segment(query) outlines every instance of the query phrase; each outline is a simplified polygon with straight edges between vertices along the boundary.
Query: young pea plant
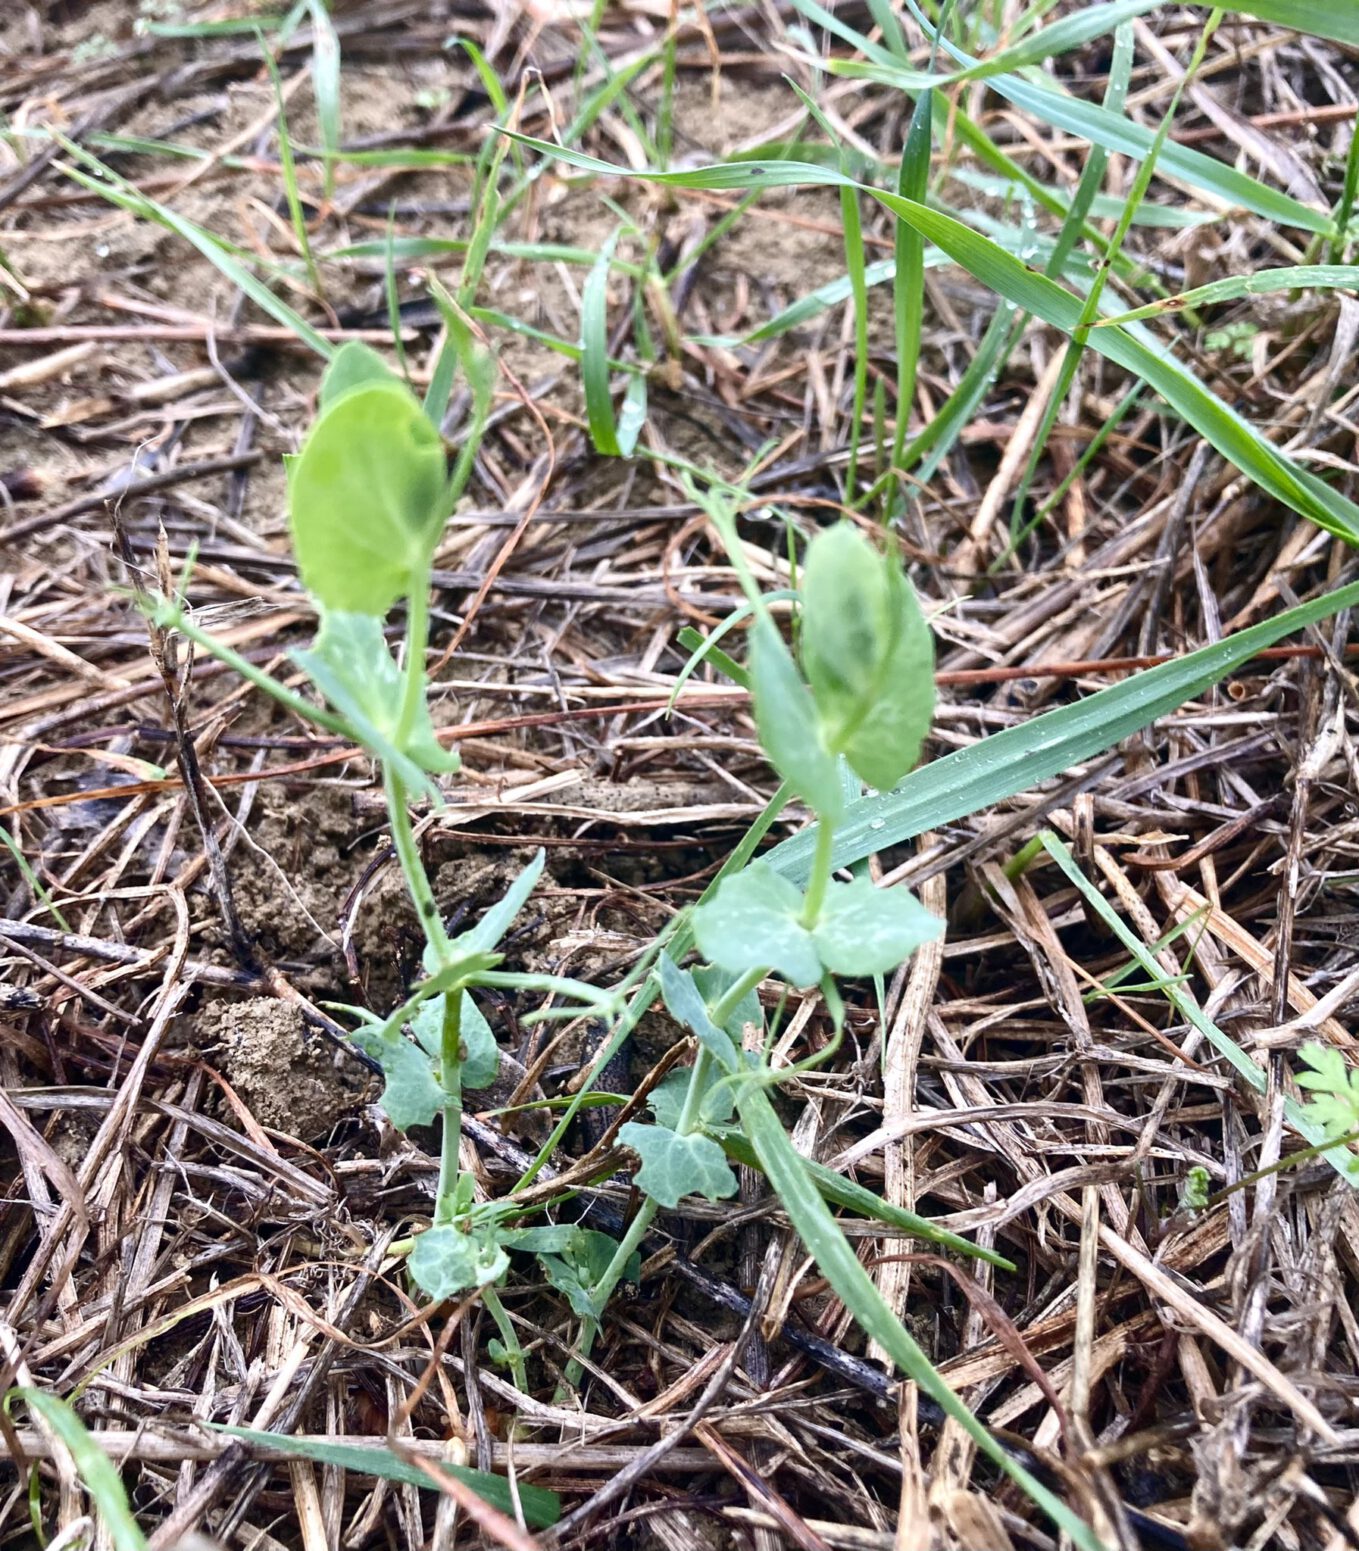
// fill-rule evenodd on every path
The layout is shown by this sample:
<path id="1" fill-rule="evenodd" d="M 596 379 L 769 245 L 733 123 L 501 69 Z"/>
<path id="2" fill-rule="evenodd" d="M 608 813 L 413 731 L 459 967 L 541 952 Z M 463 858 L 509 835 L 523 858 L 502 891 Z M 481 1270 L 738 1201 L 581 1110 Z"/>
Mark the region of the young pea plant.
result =
<path id="1" fill-rule="evenodd" d="M 409 817 L 412 796 L 441 801 L 436 777 L 457 771 L 459 761 L 437 739 L 427 699 L 425 664 L 433 557 L 446 520 L 466 483 L 491 402 L 496 367 L 455 307 L 442 295 L 447 338 L 423 404 L 368 346 L 350 342 L 334 355 L 321 382 L 318 415 L 299 453 L 286 459 L 290 525 L 300 577 L 321 619 L 313 646 L 292 656 L 329 704 L 321 708 L 267 676 L 195 625 L 181 600 L 158 598 L 150 607 L 156 623 L 186 635 L 304 717 L 352 740 L 379 761 L 394 851 L 424 932 L 423 978 L 406 1000 L 385 1020 L 361 1008 L 345 1008 L 360 1024 L 351 1038 L 384 1072 L 383 1108 L 398 1129 L 442 1124 L 440 1167 L 431 1227 L 403 1244 L 416 1285 L 437 1300 L 480 1286 L 501 1330 L 506 1358 L 523 1378 L 517 1343 L 491 1286 L 509 1269 L 508 1247 L 541 1253 L 564 1284 L 580 1256 L 599 1260 L 600 1250 L 578 1228 L 509 1228 L 510 1205 L 474 1203 L 471 1177 L 458 1168 L 463 1090 L 487 1087 L 496 1075 L 499 1048 L 472 992 L 490 986 L 548 991 L 608 1014 L 615 999 L 571 980 L 499 973 L 498 944 L 536 884 L 544 864 L 541 850 L 476 926 L 453 937 L 446 930 Z M 459 363 L 472 393 L 471 425 L 450 473 L 440 426 Z M 388 649 L 383 623 L 400 601 L 405 602 L 405 634 L 400 664 Z"/>
<path id="2" fill-rule="evenodd" d="M 795 1068 L 773 1069 L 757 987 L 774 975 L 794 988 L 819 987 L 839 1037 L 844 1007 L 836 978 L 885 976 L 945 928 L 902 887 L 879 889 L 865 874 L 839 880 L 834 864 L 837 826 L 863 786 L 890 789 L 914 766 L 933 713 L 933 640 L 913 590 L 893 551 L 879 549 L 848 522 L 819 533 L 808 546 L 800 591 L 798 663 L 745 561 L 732 507 L 720 492 L 691 489 L 720 532 L 753 614 L 748 671 L 759 741 L 789 793 L 802 799 L 817 819 L 811 872 L 802 886 L 758 859 L 731 873 L 693 910 L 689 932 L 677 933 L 658 961 L 657 980 L 668 1011 L 696 1037 L 697 1055 L 688 1073 L 674 1073 L 651 1097 L 654 1125 L 626 1124 L 619 1138 L 643 1160 L 634 1182 L 647 1196 L 595 1291 L 596 1306 L 603 1306 L 656 1212 L 692 1192 L 720 1200 L 738 1188 L 728 1159 L 754 1163 L 762 1170 L 827 1280 L 858 1323 L 1084 1551 L 1099 1551 L 1100 1541 L 1089 1526 L 1004 1449 L 960 1401 L 883 1298 L 826 1203 L 836 1198 L 822 1172 L 796 1151 L 771 1100 L 771 1088 L 827 1058 L 835 1044 Z M 681 968 L 679 948 L 692 942 L 707 963 Z M 588 1350 L 596 1323 L 586 1319 L 581 1348 Z"/>

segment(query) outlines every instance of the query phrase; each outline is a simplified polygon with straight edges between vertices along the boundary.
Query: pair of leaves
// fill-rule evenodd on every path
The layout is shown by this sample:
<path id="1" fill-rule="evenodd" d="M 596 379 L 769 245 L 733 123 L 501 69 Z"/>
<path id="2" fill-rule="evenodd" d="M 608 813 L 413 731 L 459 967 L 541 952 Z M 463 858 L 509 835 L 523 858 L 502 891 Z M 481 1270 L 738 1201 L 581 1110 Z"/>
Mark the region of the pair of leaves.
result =
<path id="1" fill-rule="evenodd" d="M 541 847 L 499 900 L 473 926 L 453 940 L 451 961 L 440 966 L 432 947 L 426 950 L 425 965 L 431 976 L 387 1021 L 356 1030 L 351 1036 L 358 1047 L 380 1063 L 386 1081 L 381 1106 L 398 1129 L 431 1124 L 451 1099 L 441 1070 L 446 996 L 459 994 L 460 1087 L 474 1090 L 487 1087 L 495 1080 L 500 1055 L 489 1025 L 463 984 L 469 976 L 499 961 L 495 949 L 534 888 L 543 870 L 546 854 Z M 409 1019 L 416 1042 L 406 1039 L 401 1029 Z"/>
<path id="2" fill-rule="evenodd" d="M 807 553 L 802 591 L 801 635 L 802 661 L 821 722 L 826 746 L 843 756 L 866 784 L 886 791 L 916 764 L 934 710 L 933 641 L 912 586 L 892 555 L 880 555 L 854 525 L 841 523 L 816 535 Z"/>
<path id="3" fill-rule="evenodd" d="M 396 775 L 408 790 L 438 792 L 429 777 L 458 770 L 459 756 L 439 745 L 423 690 L 408 730 L 402 732 L 399 725 L 405 689 L 403 676 L 387 647 L 381 621 L 375 614 L 326 610 L 313 647 L 292 653 L 293 659 L 308 675 L 335 709 L 345 718 L 356 740 Z"/>
<path id="4" fill-rule="evenodd" d="M 538 1252 L 539 1263 L 549 1283 L 565 1296 L 573 1312 L 581 1319 L 598 1321 L 603 1311 L 595 1290 L 605 1276 L 619 1247 L 617 1242 L 607 1235 L 592 1229 L 576 1229 L 559 1253 Z M 641 1256 L 634 1250 L 623 1272 L 623 1279 L 635 1282 L 640 1278 Z"/>
<path id="5" fill-rule="evenodd" d="M 731 974 L 771 967 L 800 988 L 817 984 L 825 973 L 863 977 L 891 972 L 925 942 L 938 938 L 945 926 L 902 887 L 879 889 L 866 877 L 829 883 L 817 920 L 806 922 L 804 896 L 794 884 L 764 863 L 756 863 L 724 881 L 711 900 L 694 910 L 694 931 L 699 948 L 711 962 Z"/>
<path id="6" fill-rule="evenodd" d="M 450 1102 L 450 1095 L 441 1080 L 442 1037 L 446 998 L 439 994 L 422 1003 L 411 1024 L 417 1043 L 407 1039 L 398 1030 L 358 1029 L 351 1037 L 358 1048 L 381 1064 L 385 1085 L 380 1105 L 395 1127 L 404 1132 L 415 1126 L 429 1126 Z M 462 990 L 460 1015 L 461 1087 L 474 1090 L 489 1087 L 498 1071 L 499 1051 L 489 1025 L 468 992 Z"/>
<path id="7" fill-rule="evenodd" d="M 289 512 L 295 551 L 303 583 L 326 610 L 384 617 L 394 602 L 424 582 L 446 514 L 447 464 L 441 435 L 409 388 L 366 346 L 353 341 L 335 354 L 322 381 L 319 414 L 299 454 L 287 460 Z"/>

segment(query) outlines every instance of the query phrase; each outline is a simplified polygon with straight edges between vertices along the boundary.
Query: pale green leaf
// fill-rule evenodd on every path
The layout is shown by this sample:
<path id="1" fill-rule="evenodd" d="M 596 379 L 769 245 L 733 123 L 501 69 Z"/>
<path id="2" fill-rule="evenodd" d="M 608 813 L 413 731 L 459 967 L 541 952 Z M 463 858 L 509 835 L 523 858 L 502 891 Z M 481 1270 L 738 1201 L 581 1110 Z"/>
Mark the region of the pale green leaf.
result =
<path id="1" fill-rule="evenodd" d="M 629 1122 L 619 1132 L 619 1143 L 637 1153 L 643 1164 L 634 1177 L 636 1186 L 663 1207 L 673 1210 L 686 1195 L 699 1194 L 713 1201 L 728 1198 L 737 1192 L 738 1182 L 717 1142 L 702 1134 L 679 1135 L 669 1128 Z"/>
<path id="2" fill-rule="evenodd" d="M 833 881 L 828 885 L 822 908 L 812 934 L 822 966 L 839 975 L 866 976 L 891 973 L 924 943 L 941 937 L 946 923 L 930 912 L 903 887 L 878 888 L 866 875 L 845 883 Z"/>
<path id="3" fill-rule="evenodd" d="M 733 975 L 752 969 L 772 968 L 799 987 L 814 985 L 821 979 L 822 967 L 813 936 L 801 922 L 804 902 L 801 890 L 760 861 L 723 881 L 711 900 L 697 906 L 692 919 L 696 940 L 704 957 Z"/>
<path id="4" fill-rule="evenodd" d="M 318 395 L 318 403 L 321 410 L 326 410 L 347 393 L 357 388 L 377 384 L 401 386 L 400 380 L 383 359 L 372 347 L 360 341 L 349 341 L 342 346 L 331 359 L 322 377 Z"/>
<path id="5" fill-rule="evenodd" d="M 794 663 L 792 656 L 771 620 L 762 615 L 751 629 L 750 668 L 755 714 L 761 745 L 772 766 L 819 815 L 834 823 L 842 807 L 841 786 L 834 755 L 824 746 L 816 706 Z"/>
<path id="6" fill-rule="evenodd" d="M 409 789 L 435 791 L 428 776 L 458 770 L 459 757 L 439 744 L 424 695 L 420 697 L 411 728 L 400 747 L 396 742 L 404 684 L 403 678 L 386 645 L 381 621 L 373 614 L 326 611 L 312 649 L 292 652 L 293 660 L 308 674 L 333 707 L 346 719 L 355 737 L 372 755 L 389 765 Z"/>
<path id="7" fill-rule="evenodd" d="M 719 1030 L 711 1021 L 705 994 L 696 982 L 698 972 L 682 971 L 666 952 L 661 953 L 658 965 L 658 977 L 663 1000 L 670 1015 L 690 1030 L 714 1058 L 724 1072 L 736 1071 L 738 1063 L 737 1051 L 728 1031 Z"/>
<path id="8" fill-rule="evenodd" d="M 540 847 L 512 883 L 502 898 L 485 912 L 475 926 L 455 938 L 452 945 L 457 952 L 481 954 L 489 952 L 495 948 L 526 902 L 536 885 L 545 865 L 545 850 Z"/>
<path id="9" fill-rule="evenodd" d="M 383 1035 L 372 1029 L 360 1028 L 349 1036 L 355 1046 L 381 1065 L 385 1084 L 380 1104 L 396 1129 L 404 1132 L 415 1126 L 429 1126 L 447 1105 L 448 1097 L 437 1078 L 434 1061 L 428 1052 L 399 1033 Z"/>
<path id="10" fill-rule="evenodd" d="M 327 610 L 383 616 L 398 598 L 421 586 L 445 516 L 446 464 L 442 441 L 410 391 L 395 383 L 372 382 L 346 391 L 320 414 L 290 472 L 288 492 L 294 546 L 303 583 Z"/>
<path id="11" fill-rule="evenodd" d="M 842 754 L 867 785 L 890 788 L 916 763 L 934 706 L 932 638 L 913 590 L 894 557 L 881 555 L 851 524 L 841 523 L 816 535 L 807 553 L 803 586 L 802 657 L 821 722 L 826 747 Z"/>
<path id="12" fill-rule="evenodd" d="M 446 1224 L 425 1231 L 416 1237 L 409 1260 L 410 1272 L 417 1285 L 430 1297 L 438 1301 L 453 1298 L 459 1293 L 494 1282 L 509 1268 L 508 1255 L 492 1235 L 479 1233 L 466 1233 L 454 1225 Z"/>

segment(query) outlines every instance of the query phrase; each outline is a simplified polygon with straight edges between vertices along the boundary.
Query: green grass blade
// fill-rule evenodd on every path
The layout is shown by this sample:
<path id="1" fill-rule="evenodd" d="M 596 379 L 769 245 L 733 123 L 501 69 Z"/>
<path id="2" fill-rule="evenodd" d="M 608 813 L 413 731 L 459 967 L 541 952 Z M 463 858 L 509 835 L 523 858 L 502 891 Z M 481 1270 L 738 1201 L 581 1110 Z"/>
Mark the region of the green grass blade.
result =
<path id="1" fill-rule="evenodd" d="M 850 866 L 876 852 L 1009 799 L 1100 754 L 1169 713 L 1289 634 L 1359 603 L 1359 583 L 1353 583 L 1194 652 L 1139 673 L 1083 699 L 991 735 L 910 773 L 892 792 L 850 803 L 836 837 L 834 859 L 836 867 Z M 811 826 L 774 847 L 763 859 L 796 882 L 806 880 L 815 845 L 815 826 Z"/>
<path id="2" fill-rule="evenodd" d="M 1334 228 L 1330 213 L 1311 207 L 1203 153 L 1172 142 L 1166 145 L 1161 161 L 1162 173 L 1230 205 L 1244 209 L 1285 226 L 1330 236 Z M 1140 161 L 1152 147 L 1154 132 L 1104 108 L 1015 75 L 992 76 L 987 84 L 1013 105 L 1056 128 Z M 907 90 L 919 89 L 897 65 L 849 60 L 831 60 L 827 66 L 834 75 L 873 80 Z"/>
<path id="3" fill-rule="evenodd" d="M 925 251 L 923 238 L 911 224 L 898 219 L 894 224 L 896 283 L 894 290 L 894 325 L 897 360 L 895 423 L 889 469 L 900 469 L 914 400 L 923 323 Z M 917 98 L 907 130 L 898 174 L 897 194 L 923 204 L 928 190 L 935 93 L 926 90 Z M 895 492 L 884 508 L 890 514 L 896 505 Z"/>
<path id="4" fill-rule="evenodd" d="M 971 1258 L 981 1259 L 1004 1270 L 1015 1272 L 1015 1264 L 993 1250 L 979 1246 L 960 1236 L 940 1228 L 928 1218 L 890 1204 L 862 1185 L 813 1160 L 804 1160 L 807 1171 L 823 1198 L 833 1204 Z M 746 1167 L 760 1168 L 759 1159 L 748 1138 L 732 1128 L 718 1137 L 727 1156 Z"/>
<path id="5" fill-rule="evenodd" d="M 1238 0 L 1238 4 L 1225 4 L 1224 9 L 1273 22 L 1304 34 L 1329 39 L 1336 42 L 1359 46 L 1359 9 L 1354 0 Z"/>
<path id="6" fill-rule="evenodd" d="M 323 151 L 325 196 L 328 201 L 334 193 L 336 165 L 342 139 L 341 92 L 341 55 L 339 39 L 328 9 L 327 0 L 309 0 L 313 40 L 311 68 L 313 93 Z"/>
<path id="7" fill-rule="evenodd" d="M 438 1489 L 431 1477 L 387 1448 L 335 1442 L 316 1438 L 297 1438 L 249 1428 L 209 1423 L 215 1430 L 278 1453 L 283 1458 L 302 1459 L 429 1490 Z M 516 1493 L 526 1521 L 533 1528 L 547 1528 L 560 1518 L 560 1500 L 557 1493 L 525 1483 L 517 1483 L 513 1492 L 508 1481 L 496 1475 L 439 1461 L 433 1468 L 450 1475 L 472 1489 L 488 1503 L 506 1515 L 514 1516 Z"/>
<path id="8" fill-rule="evenodd" d="M 320 279 L 312 249 L 298 181 L 293 148 L 288 126 L 286 104 L 281 77 L 273 53 L 265 46 L 262 34 L 259 42 L 274 93 L 277 112 L 277 137 L 286 198 L 290 219 L 311 287 L 318 296 L 322 295 Z"/>
<path id="9" fill-rule="evenodd" d="M 611 376 L 608 350 L 607 289 L 611 262 L 621 231 L 619 227 L 606 240 L 582 290 L 580 351 L 581 376 L 589 431 L 595 450 L 604 456 L 620 455 L 617 424 L 612 399 Z"/>
<path id="10" fill-rule="evenodd" d="M 15 1399 L 21 1400 L 61 1442 L 70 1453 L 82 1483 L 89 1495 L 116 1551 L 144 1551 L 148 1540 L 134 1519 L 120 1474 L 108 1456 L 96 1445 L 74 1409 L 64 1400 L 40 1390 L 24 1387 L 11 1390 L 5 1397 L 5 1410 L 9 1411 Z"/>
<path id="11" fill-rule="evenodd" d="M 1200 1009 L 1197 1002 L 1178 980 L 1165 976 L 1150 949 L 1081 871 L 1066 845 L 1053 832 L 1045 831 L 1038 836 L 1045 850 L 1070 882 L 1077 888 L 1090 908 L 1105 922 L 1181 1017 L 1199 1031 L 1254 1091 L 1267 1092 L 1268 1075 Z M 1308 1118 L 1302 1106 L 1287 1095 L 1284 1100 L 1284 1115 L 1291 1127 L 1313 1146 L 1323 1147 L 1327 1140 L 1324 1129 Z M 1347 1145 L 1327 1148 L 1322 1155 L 1350 1185 L 1359 1186 L 1359 1157 Z"/>
<path id="12" fill-rule="evenodd" d="M 266 286 L 231 251 L 228 246 L 202 228 L 123 181 L 105 165 L 58 132 L 50 131 L 68 153 L 91 168 L 90 173 L 66 164 L 58 164 L 68 178 L 120 208 L 161 225 L 187 241 L 209 261 L 229 283 L 244 292 L 260 309 L 290 331 L 326 361 L 335 353 L 335 346 L 321 336 L 304 318 Z"/>
<path id="13" fill-rule="evenodd" d="M 1004 1449 L 990 1431 L 964 1405 L 884 1300 L 837 1224 L 800 1155 L 796 1152 L 764 1089 L 750 1082 L 737 1087 L 737 1104 L 743 1128 L 765 1174 L 808 1251 L 860 1328 L 887 1351 L 899 1368 L 963 1428 L 981 1452 L 1009 1476 L 1066 1533 L 1081 1551 L 1104 1551 L 1102 1543 L 1087 1524 Z"/>
<path id="14" fill-rule="evenodd" d="M 1136 327 L 1111 327 L 1090 332 L 1089 346 L 1149 384 L 1222 455 L 1273 497 L 1348 542 L 1359 544 L 1359 507 L 1283 454 L 1237 412 L 1217 398 L 1150 336 Z M 1021 260 L 951 216 L 878 188 L 866 192 L 933 242 L 981 282 L 1017 306 L 1070 335 L 1083 326 L 1082 300 L 1055 282 L 1030 270 Z M 795 163 L 723 164 L 681 173 L 629 173 L 606 162 L 519 135 L 531 148 L 596 174 L 623 175 L 674 186 L 720 189 L 808 185 L 842 187 L 849 180 L 832 169 Z"/>
<path id="15" fill-rule="evenodd" d="M 1295 290 L 1359 290 L 1359 265 L 1333 264 L 1290 266 L 1267 269 L 1248 274 L 1227 277 L 1098 322 L 1096 328 L 1115 326 L 1204 306 L 1234 301 L 1246 296 L 1263 295 Z"/>

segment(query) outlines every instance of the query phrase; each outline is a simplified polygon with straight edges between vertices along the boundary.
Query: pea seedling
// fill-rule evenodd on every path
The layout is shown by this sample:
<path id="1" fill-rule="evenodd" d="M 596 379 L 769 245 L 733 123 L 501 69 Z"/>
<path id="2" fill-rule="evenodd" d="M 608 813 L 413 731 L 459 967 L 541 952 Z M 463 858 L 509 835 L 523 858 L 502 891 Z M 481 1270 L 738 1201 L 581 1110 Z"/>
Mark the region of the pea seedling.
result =
<path id="1" fill-rule="evenodd" d="M 903 888 L 876 888 L 868 876 L 836 877 L 835 830 L 863 786 L 890 788 L 915 764 L 934 706 L 932 637 L 900 563 L 846 522 L 818 534 L 805 553 L 795 657 L 771 613 L 788 595 L 763 596 L 746 565 L 727 492 L 693 489 L 727 547 L 751 615 L 749 670 L 715 657 L 750 682 L 759 743 L 784 783 L 775 801 L 696 907 L 653 943 L 623 984 L 607 991 L 550 976 L 502 973 L 498 944 L 534 888 L 544 866 L 541 852 L 473 928 L 448 934 L 411 826 L 410 798 L 441 800 L 437 780 L 458 766 L 434 735 L 424 665 L 433 556 L 447 516 L 466 482 L 491 401 L 494 366 L 446 297 L 447 342 L 423 405 L 369 348 L 351 343 L 334 355 L 321 386 L 319 415 L 287 471 L 291 529 L 301 578 L 321 620 L 313 647 L 294 655 L 328 705 L 295 694 L 198 629 L 180 601 L 157 599 L 152 612 L 307 718 L 356 742 L 380 763 L 394 852 L 424 933 L 423 979 L 386 1018 L 352 1007 L 353 1040 L 384 1072 L 383 1108 L 398 1128 L 442 1124 L 440 1168 L 431 1225 L 402 1244 L 415 1285 L 437 1301 L 478 1288 L 502 1335 L 494 1350 L 526 1389 L 525 1359 L 497 1293 L 515 1249 L 532 1253 L 582 1323 L 567 1380 L 577 1381 L 616 1284 L 637 1272 L 641 1243 L 656 1214 L 694 1193 L 718 1201 L 737 1191 L 733 1162 L 761 1168 L 830 1284 L 858 1322 L 1086 1551 L 1099 1551 L 1089 1527 L 1007 1453 L 964 1407 L 884 1300 L 838 1225 L 827 1201 L 961 1252 L 1005 1263 L 797 1153 L 771 1100 L 771 1089 L 828 1057 L 835 1045 L 792 1067 L 777 1070 L 757 988 L 775 976 L 792 988 L 819 988 L 839 1039 L 844 1004 L 836 978 L 885 976 L 944 928 Z M 572 1224 L 516 1225 L 530 1208 L 515 1199 L 545 1163 L 590 1087 L 586 1081 L 515 1192 L 480 1204 L 458 1162 L 463 1090 L 490 1083 L 499 1051 L 474 994 L 483 987 L 544 991 L 564 1004 L 538 1016 L 572 1016 L 585 1007 L 613 1024 L 596 1073 L 658 996 L 695 1041 L 695 1059 L 650 1095 L 653 1123 L 628 1122 L 618 1137 L 641 1160 L 634 1182 L 645 1198 L 620 1242 Z M 811 874 L 802 885 L 751 856 L 779 810 L 796 796 L 817 819 Z M 471 428 L 450 474 L 439 429 L 458 362 L 472 392 Z M 393 659 L 383 631 L 388 611 L 405 600 L 402 660 Z M 684 967 L 695 946 L 705 962 Z"/>

